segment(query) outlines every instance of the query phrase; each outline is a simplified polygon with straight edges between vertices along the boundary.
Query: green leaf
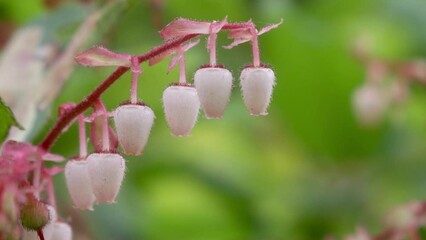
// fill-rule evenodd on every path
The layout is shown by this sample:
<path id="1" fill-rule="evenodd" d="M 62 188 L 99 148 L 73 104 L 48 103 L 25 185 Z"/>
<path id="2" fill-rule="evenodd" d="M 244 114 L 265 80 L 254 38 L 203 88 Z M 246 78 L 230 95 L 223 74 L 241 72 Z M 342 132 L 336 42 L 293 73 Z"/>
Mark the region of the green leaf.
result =
<path id="1" fill-rule="evenodd" d="M 3 142 L 6 137 L 8 133 L 10 128 L 13 126 L 23 129 L 21 125 L 17 122 L 12 111 L 11 110 L 3 101 L 1 97 L 0 98 L 0 144 Z"/>

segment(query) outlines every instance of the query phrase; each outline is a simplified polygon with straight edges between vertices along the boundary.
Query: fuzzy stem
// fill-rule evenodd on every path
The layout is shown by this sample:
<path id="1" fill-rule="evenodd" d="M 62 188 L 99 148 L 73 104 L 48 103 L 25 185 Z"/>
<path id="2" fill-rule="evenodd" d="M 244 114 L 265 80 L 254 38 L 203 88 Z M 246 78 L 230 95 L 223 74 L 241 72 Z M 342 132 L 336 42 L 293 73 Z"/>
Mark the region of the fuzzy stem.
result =
<path id="1" fill-rule="evenodd" d="M 80 149 L 79 158 L 84 159 L 82 158 L 86 158 L 87 155 L 86 130 L 84 116 L 81 114 L 79 114 L 78 117 L 79 136 L 79 141 Z"/>
<path id="2" fill-rule="evenodd" d="M 138 78 L 141 73 L 137 68 L 139 68 L 139 63 L 137 57 L 132 57 L 131 62 L 132 60 L 132 70 L 131 89 L 131 96 L 130 100 L 132 104 L 136 104 L 138 100 L 137 94 L 138 86 Z"/>
<path id="3" fill-rule="evenodd" d="M 94 102 L 94 104 L 96 111 L 101 111 L 102 113 L 101 118 L 102 116 L 102 150 L 105 152 L 109 152 L 110 148 L 109 130 L 108 119 L 108 113 L 105 106 L 101 101 L 99 98 L 98 100 Z"/>
<path id="4" fill-rule="evenodd" d="M 217 33 L 211 33 L 209 36 L 209 40 L 208 42 L 209 46 L 208 47 L 210 55 L 210 65 L 211 67 L 215 67 L 217 63 L 216 51 Z"/>
<path id="5" fill-rule="evenodd" d="M 186 66 L 185 59 L 183 51 L 178 53 L 178 54 L 182 54 L 182 56 L 180 60 L 179 61 L 180 74 L 179 79 L 179 83 L 186 83 Z"/>
<path id="6" fill-rule="evenodd" d="M 253 63 L 254 67 L 259 67 L 260 65 L 260 54 L 259 52 L 258 37 L 256 33 L 253 37 L 251 41 L 252 46 L 253 58 Z"/>

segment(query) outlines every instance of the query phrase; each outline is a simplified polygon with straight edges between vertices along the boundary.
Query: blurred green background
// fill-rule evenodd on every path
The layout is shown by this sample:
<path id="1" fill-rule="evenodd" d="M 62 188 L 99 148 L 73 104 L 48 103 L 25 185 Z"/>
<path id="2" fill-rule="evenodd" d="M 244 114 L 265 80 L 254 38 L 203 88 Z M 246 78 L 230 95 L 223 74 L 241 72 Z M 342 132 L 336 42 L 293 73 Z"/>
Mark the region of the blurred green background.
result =
<path id="1" fill-rule="evenodd" d="M 260 27 L 285 19 L 283 25 L 260 38 L 261 56 L 263 62 L 273 66 L 277 80 L 268 117 L 252 117 L 247 112 L 241 98 L 238 80 L 241 67 L 251 62 L 250 46 L 246 44 L 230 50 L 219 48 L 218 61 L 232 70 L 235 80 L 233 94 L 223 120 L 207 120 L 201 115 L 189 138 L 177 138 L 170 135 L 162 110 L 161 93 L 169 83 L 177 81 L 178 75 L 176 69 L 166 76 L 168 60 L 149 68 L 145 63 L 139 91 L 140 96 L 156 112 L 156 121 L 143 157 L 127 157 L 127 174 L 116 204 L 95 206 L 95 212 L 81 212 L 72 209 L 62 174 L 55 177 L 60 213 L 63 218 L 72 222 L 77 239 L 131 239 L 164 240 L 173 239 L 236 240 L 243 239 L 264 240 L 289 239 L 293 240 L 318 239 L 331 235 L 340 239 L 362 224 L 373 234 L 381 230 L 383 216 L 395 206 L 413 200 L 420 200 L 426 198 L 426 90 L 420 86 L 413 86 L 406 102 L 390 111 L 381 125 L 373 129 L 364 129 L 356 122 L 351 105 L 352 91 L 364 82 L 366 68 L 350 53 L 354 42 L 360 35 L 368 35 L 372 41 L 372 51 L 376 57 L 398 61 L 426 57 L 426 1 L 422 0 L 202 0 L 131 0 L 120 3 L 102 19 L 85 48 L 101 43 L 114 51 L 141 54 L 162 43 L 157 30 L 176 17 L 190 18 L 200 20 L 219 20 L 227 16 L 230 22 L 252 20 Z M 42 24 L 48 28 L 59 19 L 64 22 L 46 37 L 64 47 L 87 11 L 95 5 L 66 1 L 0 0 L 0 20 L 15 28 L 31 24 Z M 52 107 L 52 115 L 60 103 L 80 100 L 112 72 L 114 68 L 94 68 L 77 67 L 60 95 Z M 129 96 L 130 75 L 126 74 L 102 98 L 111 111 Z M 78 149 L 77 130 L 74 125 L 59 140 L 52 151 L 69 157 L 76 155 Z M 187 53 L 187 72 L 190 77 L 199 66 L 208 62 L 204 39 L 201 44 Z M 57 117 L 51 117 L 34 142 L 39 141 Z M 225 33 L 219 37 L 219 45 L 229 44 Z"/>

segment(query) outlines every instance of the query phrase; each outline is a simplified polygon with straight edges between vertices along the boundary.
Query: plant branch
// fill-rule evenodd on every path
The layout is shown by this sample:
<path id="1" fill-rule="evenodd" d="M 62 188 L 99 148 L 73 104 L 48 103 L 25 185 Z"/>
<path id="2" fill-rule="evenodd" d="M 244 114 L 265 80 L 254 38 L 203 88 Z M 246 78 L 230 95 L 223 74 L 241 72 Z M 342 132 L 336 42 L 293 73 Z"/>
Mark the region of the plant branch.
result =
<path id="1" fill-rule="evenodd" d="M 130 69 L 126 67 L 119 67 L 109 76 L 95 89 L 83 100 L 79 103 L 72 109 L 68 112 L 62 116 L 58 118 L 55 124 L 39 145 L 43 150 L 49 150 L 52 146 L 61 133 L 64 128 L 75 118 L 93 105 L 94 102 L 117 80 L 125 73 Z M 164 43 L 164 44 L 154 48 L 148 52 L 142 55 L 138 56 L 138 62 L 139 64 L 148 60 L 162 53 L 171 48 L 177 47 L 184 42 L 196 37 L 200 34 L 190 34 L 183 37 Z"/>
<path id="2" fill-rule="evenodd" d="M 62 131 L 71 121 L 90 107 L 91 107 L 96 100 L 117 80 L 125 73 L 130 69 L 127 67 L 119 67 L 108 77 L 95 89 L 83 100 L 79 103 L 71 110 L 69 112 L 58 118 L 55 124 L 39 145 L 43 150 L 49 150 L 60 135 Z M 200 36 L 202 34 L 189 34 L 184 36 L 167 42 L 161 45 L 156 47 L 144 54 L 137 57 L 138 63 L 139 64 L 148 60 L 172 48 L 176 47 L 189 40 L 196 37 Z M 229 30 L 241 28 L 248 28 L 252 27 L 252 24 L 244 23 L 228 23 L 221 28 L 224 30 Z"/>

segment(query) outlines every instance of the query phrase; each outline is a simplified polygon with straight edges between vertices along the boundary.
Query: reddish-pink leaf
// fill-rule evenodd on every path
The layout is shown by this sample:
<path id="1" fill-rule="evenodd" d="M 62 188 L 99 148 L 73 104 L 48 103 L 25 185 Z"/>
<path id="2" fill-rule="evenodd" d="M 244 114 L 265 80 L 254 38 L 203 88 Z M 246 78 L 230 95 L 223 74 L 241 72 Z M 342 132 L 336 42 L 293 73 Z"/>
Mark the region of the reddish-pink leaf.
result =
<path id="1" fill-rule="evenodd" d="M 184 45 L 177 48 L 177 51 L 176 56 L 173 57 L 169 65 L 168 72 L 170 72 L 181 60 L 184 56 L 183 56 L 185 52 L 196 45 L 200 42 L 200 39 L 195 40 L 197 41 L 193 41 L 189 43 Z"/>
<path id="2" fill-rule="evenodd" d="M 177 18 L 164 27 L 160 32 L 161 37 L 166 40 L 169 40 L 178 37 L 190 34 L 209 34 L 210 30 L 210 24 L 212 23 L 206 22 L 195 21 L 191 20 L 182 18 Z"/>
<path id="3" fill-rule="evenodd" d="M 258 31 L 257 35 L 261 35 L 275 28 L 276 28 L 283 23 L 283 19 L 281 19 L 279 23 L 270 25 L 263 28 L 259 31 Z"/>
<path id="4" fill-rule="evenodd" d="M 101 66 L 118 66 L 131 67 L 131 55 L 125 54 L 121 54 L 115 53 L 101 46 L 97 46 L 87 50 L 75 57 L 75 60 L 80 64 L 86 66 L 94 67 Z"/>
<path id="5" fill-rule="evenodd" d="M 227 22 L 227 17 L 226 17 L 221 21 L 215 21 L 210 24 L 210 33 L 216 33 L 220 32 L 220 31 L 223 27 L 225 25 L 229 22 Z"/>

